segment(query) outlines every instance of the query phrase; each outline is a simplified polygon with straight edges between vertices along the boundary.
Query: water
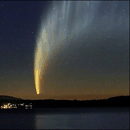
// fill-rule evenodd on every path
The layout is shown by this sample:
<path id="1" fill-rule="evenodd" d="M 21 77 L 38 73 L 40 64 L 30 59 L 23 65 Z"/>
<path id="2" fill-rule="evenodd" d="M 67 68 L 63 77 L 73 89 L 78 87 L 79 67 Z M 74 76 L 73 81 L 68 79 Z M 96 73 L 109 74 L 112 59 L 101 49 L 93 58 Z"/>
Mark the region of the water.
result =
<path id="1" fill-rule="evenodd" d="M 129 108 L 76 108 L 78 109 L 72 108 L 59 108 L 57 109 L 41 109 L 34 111 L 36 112 L 28 113 L 0 113 L 0 129 L 128 129 L 129 127 Z"/>

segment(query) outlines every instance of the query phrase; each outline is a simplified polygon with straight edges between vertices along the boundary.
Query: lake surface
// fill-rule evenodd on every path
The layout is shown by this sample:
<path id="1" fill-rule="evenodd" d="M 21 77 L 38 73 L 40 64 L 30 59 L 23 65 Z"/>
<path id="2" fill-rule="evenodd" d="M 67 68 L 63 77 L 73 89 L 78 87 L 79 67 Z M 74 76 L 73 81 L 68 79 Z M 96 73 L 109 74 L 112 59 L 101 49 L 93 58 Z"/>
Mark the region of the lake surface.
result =
<path id="1" fill-rule="evenodd" d="M 44 109 L 38 109 L 33 112 L 16 112 L 18 113 L 12 112 L 0 112 L 0 129 L 129 129 L 129 108 L 49 108 L 51 109 L 48 108 Z"/>

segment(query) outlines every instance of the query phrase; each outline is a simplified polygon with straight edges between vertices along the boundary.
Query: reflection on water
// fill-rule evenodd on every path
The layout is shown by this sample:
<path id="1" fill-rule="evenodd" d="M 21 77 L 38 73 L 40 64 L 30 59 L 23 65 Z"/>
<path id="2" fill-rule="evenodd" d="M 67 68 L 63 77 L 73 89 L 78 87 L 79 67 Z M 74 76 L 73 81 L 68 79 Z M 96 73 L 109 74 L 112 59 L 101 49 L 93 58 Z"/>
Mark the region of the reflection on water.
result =
<path id="1" fill-rule="evenodd" d="M 128 129 L 129 127 L 129 108 L 120 108 L 120 111 L 118 108 L 114 109 L 108 109 L 106 112 L 106 108 L 96 109 L 98 108 L 82 108 L 76 109 L 72 108 L 70 109 L 66 108 L 64 109 L 60 108 L 62 109 L 41 109 L 34 111 L 36 112 L 29 113 L 25 112 L 11 113 L 4 113 L 0 112 L 0 129 Z"/>
<path id="2" fill-rule="evenodd" d="M 71 120 L 71 116 L 73 115 L 67 115 L 63 114 L 57 115 L 58 114 L 48 115 L 43 115 L 41 114 L 39 115 L 40 114 L 36 115 L 36 123 L 35 121 L 36 125 L 37 130 L 38 129 L 42 128 L 40 129 L 54 129 L 52 128 L 59 129 L 57 128 L 64 129 L 69 129 L 70 127 L 68 125 Z"/>
<path id="3" fill-rule="evenodd" d="M 129 127 L 129 111 L 120 111 L 116 110 L 114 113 L 114 111 L 110 112 L 95 112 L 77 113 L 70 114 L 65 113 L 57 114 L 44 114 L 42 113 L 36 114 L 36 118 L 35 121 L 36 125 L 36 129 L 45 129 L 43 128 L 50 129 L 85 129 L 128 129 Z"/>

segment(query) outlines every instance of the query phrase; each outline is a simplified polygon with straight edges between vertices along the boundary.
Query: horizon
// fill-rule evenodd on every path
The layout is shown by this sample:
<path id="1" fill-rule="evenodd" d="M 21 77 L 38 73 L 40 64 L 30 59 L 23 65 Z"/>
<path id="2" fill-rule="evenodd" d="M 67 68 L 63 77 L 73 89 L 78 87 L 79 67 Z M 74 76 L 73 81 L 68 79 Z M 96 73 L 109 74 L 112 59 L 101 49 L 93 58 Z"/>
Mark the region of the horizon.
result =
<path id="1" fill-rule="evenodd" d="M 1 18 L 0 29 L 0 41 L 1 45 L 0 50 L 1 55 L 0 58 L 0 95 L 8 95 L 25 99 L 56 99 L 79 100 L 102 99 L 122 95 L 129 95 L 129 1 L 27 1 L 0 1 L 0 14 Z M 37 96 L 36 91 L 37 87 L 37 93 L 43 92 Z M 36 53 L 37 48 L 40 53 Z M 38 78 L 39 75 L 41 79 Z"/>
<path id="2" fill-rule="evenodd" d="M 9 97 L 23 100 L 67 100 L 74 101 L 75 100 L 79 101 L 83 101 L 87 100 L 85 101 L 90 100 L 105 100 L 106 98 L 106 100 L 110 98 L 119 97 L 121 97 L 130 96 L 130 94 L 128 95 L 124 95 L 110 96 L 109 94 L 109 97 L 103 98 L 104 97 L 100 98 L 102 97 L 98 98 L 96 97 L 98 96 L 93 95 L 97 98 L 93 98 L 85 99 L 86 98 L 82 99 L 75 99 L 71 98 L 73 99 L 69 99 L 61 98 L 63 99 L 50 98 L 40 99 L 42 98 L 34 99 L 25 99 L 18 97 L 11 96 L 7 95 L 0 95 L 1 96 Z M 88 96 L 90 96 L 89 94 Z M 92 96 L 92 95 L 91 94 L 91 96 Z M 101 96 L 101 95 L 100 94 L 100 96 Z"/>

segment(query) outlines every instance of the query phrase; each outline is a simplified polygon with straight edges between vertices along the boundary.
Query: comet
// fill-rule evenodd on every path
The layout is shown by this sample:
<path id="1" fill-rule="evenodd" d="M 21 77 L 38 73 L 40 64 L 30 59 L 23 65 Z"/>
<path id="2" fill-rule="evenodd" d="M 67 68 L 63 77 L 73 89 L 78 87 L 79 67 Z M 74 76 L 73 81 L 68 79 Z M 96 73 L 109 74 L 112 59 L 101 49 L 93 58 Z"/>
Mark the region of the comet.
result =
<path id="1" fill-rule="evenodd" d="M 41 23 L 38 30 L 38 34 L 36 38 L 36 43 L 34 55 L 34 77 L 36 92 L 38 94 L 42 93 L 45 90 L 41 88 L 44 88 L 43 84 L 44 78 L 43 78 L 45 74 L 46 63 L 52 59 L 55 54 L 59 51 L 60 47 L 61 46 L 62 46 L 62 50 L 67 49 L 68 45 L 72 42 L 70 41 L 76 41 L 72 43 L 74 43 L 84 34 L 91 23 L 91 22 L 94 17 L 95 12 L 98 7 L 99 2 L 93 2 L 91 3 L 83 1 L 53 1 L 52 4 L 48 10 L 41 15 Z M 89 6 L 95 9 L 90 12 Z"/>
<path id="2" fill-rule="evenodd" d="M 47 34 L 45 30 L 43 30 L 41 37 L 40 36 L 37 42 L 37 46 L 35 51 L 34 64 L 34 77 L 36 92 L 38 94 L 42 93 L 42 84 L 43 78 L 44 68 L 46 64 L 48 54 L 49 46 L 47 40 Z M 43 46 L 45 47 L 42 47 Z"/>

